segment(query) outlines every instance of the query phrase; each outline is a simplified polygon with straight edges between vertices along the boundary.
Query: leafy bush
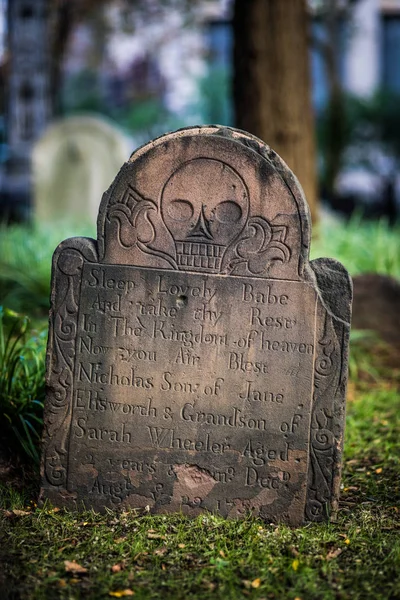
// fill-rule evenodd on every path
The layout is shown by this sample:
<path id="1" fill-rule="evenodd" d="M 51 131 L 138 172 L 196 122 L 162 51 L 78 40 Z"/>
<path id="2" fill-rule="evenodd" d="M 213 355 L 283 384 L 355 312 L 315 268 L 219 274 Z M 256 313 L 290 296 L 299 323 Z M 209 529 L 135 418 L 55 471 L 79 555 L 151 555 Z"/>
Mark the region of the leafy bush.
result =
<path id="1" fill-rule="evenodd" d="M 94 112 L 104 112 L 105 107 L 100 87 L 99 78 L 98 74 L 93 70 L 87 69 L 83 69 L 77 73 L 65 78 L 64 84 L 61 93 L 61 101 L 63 112 L 67 114 L 71 113 Z"/>
<path id="2" fill-rule="evenodd" d="M 18 442 L 20 447 L 30 459 L 37 463 L 39 462 L 38 442 L 40 438 L 43 421 L 42 417 L 45 388 L 45 360 L 46 330 L 37 333 L 30 328 L 30 322 L 28 318 L 0 306 L 0 415 L 2 430 L 9 434 L 10 441 Z"/>
<path id="3" fill-rule="evenodd" d="M 201 116 L 202 122 L 207 123 L 216 123 L 224 125 L 233 126 L 233 121 L 232 108 L 230 98 L 231 75 L 226 67 L 210 65 L 205 76 L 200 79 L 198 85 L 199 91 L 199 95 L 196 107 Z"/>

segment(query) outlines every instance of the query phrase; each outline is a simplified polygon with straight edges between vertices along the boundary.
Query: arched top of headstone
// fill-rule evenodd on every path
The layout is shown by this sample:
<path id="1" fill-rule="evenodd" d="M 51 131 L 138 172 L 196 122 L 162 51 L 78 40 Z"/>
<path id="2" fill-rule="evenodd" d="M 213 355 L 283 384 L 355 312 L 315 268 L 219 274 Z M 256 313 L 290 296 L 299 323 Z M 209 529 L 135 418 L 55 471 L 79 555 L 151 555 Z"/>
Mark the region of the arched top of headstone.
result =
<path id="1" fill-rule="evenodd" d="M 88 113 L 90 114 L 79 114 L 57 119 L 50 124 L 36 144 L 36 152 L 40 152 L 40 148 L 45 145 L 45 149 L 52 144 L 56 146 L 65 141 L 65 137 L 84 136 L 94 136 L 110 145 L 114 144 L 118 146 L 122 143 L 126 144 L 129 142 L 123 133 L 114 122 L 100 115 Z"/>
<path id="2" fill-rule="evenodd" d="M 138 149 L 121 169 L 112 185 L 103 197 L 98 218 L 99 262 L 209 273 L 279 279 L 299 280 L 304 278 L 304 268 L 308 261 L 310 238 L 310 218 L 309 209 L 299 182 L 281 158 L 258 138 L 237 129 L 215 126 L 203 126 L 183 129 L 163 136 Z"/>

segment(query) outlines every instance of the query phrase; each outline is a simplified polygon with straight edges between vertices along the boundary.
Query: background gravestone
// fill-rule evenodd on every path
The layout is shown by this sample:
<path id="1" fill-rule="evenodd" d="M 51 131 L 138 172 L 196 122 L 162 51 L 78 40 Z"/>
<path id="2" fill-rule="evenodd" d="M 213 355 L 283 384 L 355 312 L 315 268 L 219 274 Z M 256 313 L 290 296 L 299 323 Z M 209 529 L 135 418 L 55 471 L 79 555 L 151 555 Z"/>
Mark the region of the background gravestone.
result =
<path id="1" fill-rule="evenodd" d="M 41 497 L 60 505 L 149 509 L 153 512 L 181 511 L 190 515 L 206 509 L 228 516 L 243 516 L 249 511 L 271 521 L 284 521 L 294 525 L 326 518 L 330 509 L 336 506 L 339 489 L 344 422 L 351 293 L 351 282 L 344 268 L 331 258 L 308 262 L 310 224 L 308 208 L 298 182 L 280 158 L 257 138 L 232 128 L 202 127 L 185 129 L 158 139 L 135 152 L 103 197 L 99 213 L 97 241 L 77 237 L 61 243 L 54 254 L 51 315 L 48 354 L 48 393 L 46 402 Z"/>
<path id="2" fill-rule="evenodd" d="M 127 138 L 115 127 L 103 118 L 91 116 L 75 116 L 60 120 L 50 126 L 35 146 L 33 153 L 33 168 L 35 207 L 35 217 L 42 222 L 56 221 L 68 218 L 69 222 L 93 221 L 97 217 L 99 198 L 112 182 L 120 167 L 130 156 L 130 144 Z"/>

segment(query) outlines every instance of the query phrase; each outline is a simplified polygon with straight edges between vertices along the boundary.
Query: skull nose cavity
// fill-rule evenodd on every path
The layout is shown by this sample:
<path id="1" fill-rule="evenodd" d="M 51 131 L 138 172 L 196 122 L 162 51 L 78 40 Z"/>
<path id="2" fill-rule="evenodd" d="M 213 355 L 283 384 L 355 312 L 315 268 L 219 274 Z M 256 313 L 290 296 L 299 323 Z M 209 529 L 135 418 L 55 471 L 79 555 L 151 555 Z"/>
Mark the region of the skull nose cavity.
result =
<path id="1" fill-rule="evenodd" d="M 199 238 L 208 240 L 212 240 L 213 236 L 210 230 L 209 226 L 209 222 L 205 214 L 204 209 L 205 205 L 202 203 L 202 208 L 198 216 L 197 220 L 189 234 L 188 238 Z"/>

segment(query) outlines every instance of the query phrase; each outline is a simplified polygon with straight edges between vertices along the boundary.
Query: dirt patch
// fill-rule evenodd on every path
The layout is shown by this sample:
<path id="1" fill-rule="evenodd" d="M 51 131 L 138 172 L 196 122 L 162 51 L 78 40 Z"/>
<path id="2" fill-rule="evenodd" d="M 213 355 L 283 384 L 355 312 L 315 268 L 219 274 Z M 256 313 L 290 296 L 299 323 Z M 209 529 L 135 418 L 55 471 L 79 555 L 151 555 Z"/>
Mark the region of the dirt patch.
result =
<path id="1" fill-rule="evenodd" d="M 39 474 L 32 465 L 22 459 L 15 451 L 10 444 L 8 444 L 6 439 L 0 440 L 0 485 L 5 486 L 9 486 L 20 492 L 29 490 L 33 498 L 37 497 L 39 482 Z"/>
<path id="2" fill-rule="evenodd" d="M 392 348 L 388 359 L 393 367 L 400 365 L 400 284 L 394 279 L 387 276 L 375 274 L 365 274 L 353 278 L 354 290 L 352 325 L 353 329 L 371 330 L 377 333 L 379 337 Z"/>

